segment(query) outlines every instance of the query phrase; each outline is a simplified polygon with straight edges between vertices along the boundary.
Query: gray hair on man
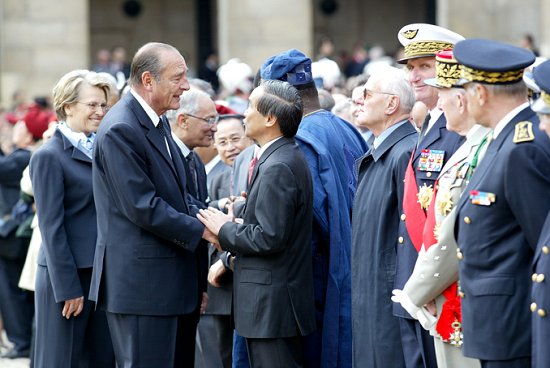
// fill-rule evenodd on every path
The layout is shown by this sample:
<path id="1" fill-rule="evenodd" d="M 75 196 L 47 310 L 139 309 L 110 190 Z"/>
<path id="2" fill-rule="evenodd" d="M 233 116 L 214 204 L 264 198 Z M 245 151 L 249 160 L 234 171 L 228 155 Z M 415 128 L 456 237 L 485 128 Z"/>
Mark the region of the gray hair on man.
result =
<path id="1" fill-rule="evenodd" d="M 165 114 L 171 124 L 176 123 L 177 117 L 181 114 L 195 114 L 199 109 L 199 98 L 202 96 L 211 99 L 211 97 L 205 92 L 201 90 L 197 89 L 191 89 L 181 94 L 180 99 L 180 108 L 176 110 L 168 110 Z"/>
<path id="2" fill-rule="evenodd" d="M 383 91 L 398 96 L 400 101 L 400 110 L 405 113 L 410 113 L 416 101 L 415 98 L 414 91 L 410 83 L 407 78 L 406 73 L 401 69 L 389 66 L 387 66 L 376 70 L 370 77 L 371 83 L 375 83 Z"/>

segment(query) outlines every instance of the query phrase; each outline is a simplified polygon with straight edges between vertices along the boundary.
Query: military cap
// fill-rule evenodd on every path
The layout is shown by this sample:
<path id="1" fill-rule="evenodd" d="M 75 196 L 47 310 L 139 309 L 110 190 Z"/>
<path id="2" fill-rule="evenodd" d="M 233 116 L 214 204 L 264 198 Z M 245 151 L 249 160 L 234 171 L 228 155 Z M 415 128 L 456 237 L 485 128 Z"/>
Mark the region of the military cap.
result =
<path id="1" fill-rule="evenodd" d="M 535 82 L 539 88 L 541 93 L 541 97 L 532 105 L 532 108 L 535 112 L 545 114 L 550 114 L 550 60 L 549 60 L 542 63 L 534 69 L 533 74 Z"/>
<path id="2" fill-rule="evenodd" d="M 404 46 L 405 56 L 397 62 L 405 65 L 407 60 L 417 58 L 434 56 L 439 51 L 453 48 L 454 44 L 459 41 L 464 40 L 464 37 L 450 30 L 435 25 L 422 23 L 417 23 L 404 26 L 398 33 L 399 42 Z"/>
<path id="3" fill-rule="evenodd" d="M 443 50 L 436 54 L 436 73 L 435 78 L 424 79 L 424 83 L 437 88 L 449 88 L 462 87 L 456 83 L 461 79 L 461 70 L 459 65 L 453 55 L 453 50 Z"/>
<path id="4" fill-rule="evenodd" d="M 530 51 L 526 49 L 492 40 L 480 39 L 467 39 L 456 44 L 454 50 L 454 56 L 461 65 L 463 81 L 458 83 L 462 84 L 470 82 L 475 82 L 487 84 L 508 84 L 517 82 L 522 80 L 524 69 L 530 65 L 535 61 L 535 55 Z"/>
<path id="5" fill-rule="evenodd" d="M 310 58 L 297 49 L 291 49 L 268 58 L 263 64 L 260 69 L 260 74 L 262 79 L 287 81 L 290 85 L 300 85 L 313 82 L 311 67 L 312 63 Z"/>

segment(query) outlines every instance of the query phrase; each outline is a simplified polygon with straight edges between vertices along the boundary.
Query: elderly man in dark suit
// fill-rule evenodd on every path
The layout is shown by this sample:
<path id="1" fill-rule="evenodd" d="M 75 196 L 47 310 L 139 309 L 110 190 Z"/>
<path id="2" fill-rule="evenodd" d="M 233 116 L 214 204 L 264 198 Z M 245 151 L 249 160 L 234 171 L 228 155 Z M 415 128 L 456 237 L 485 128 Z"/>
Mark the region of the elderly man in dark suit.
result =
<path id="1" fill-rule="evenodd" d="M 194 345 L 199 303 L 199 283 L 195 251 L 206 228 L 190 213 L 192 209 L 187 200 L 186 175 L 182 160 L 162 113 L 180 107 L 180 95 L 188 89 L 186 61 L 174 47 L 160 43 L 148 43 L 138 50 L 132 62 L 130 82 L 131 89 L 107 114 L 97 134 L 93 170 L 93 184 L 98 220 L 98 236 L 90 296 L 102 308 L 106 310 L 118 367 L 169 367 L 192 366 L 194 357 Z"/>
<path id="2" fill-rule="evenodd" d="M 257 142 L 260 148 L 257 156 L 251 161 L 249 190 L 241 221 L 212 208 L 200 211 L 199 218 L 216 237 L 211 238 L 213 242 L 219 242 L 220 248 L 236 254 L 234 272 L 234 316 L 237 333 L 246 338 L 251 366 L 272 367 L 294 367 L 303 365 L 303 355 L 301 337 L 312 332 L 315 328 L 312 269 L 309 244 L 311 240 L 311 227 L 303 225 L 312 223 L 312 183 L 307 164 L 293 138 L 296 133 L 302 114 L 301 98 L 295 88 L 284 82 L 276 81 L 265 81 L 250 95 L 250 104 L 245 114 L 246 134 Z"/>

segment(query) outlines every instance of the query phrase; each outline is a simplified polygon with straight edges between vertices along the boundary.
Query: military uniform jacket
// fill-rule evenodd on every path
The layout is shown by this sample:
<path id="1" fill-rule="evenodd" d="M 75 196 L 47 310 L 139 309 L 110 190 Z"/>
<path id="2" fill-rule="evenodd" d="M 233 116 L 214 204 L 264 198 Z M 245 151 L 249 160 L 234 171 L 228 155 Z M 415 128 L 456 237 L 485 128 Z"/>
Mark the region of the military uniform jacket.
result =
<path id="1" fill-rule="evenodd" d="M 471 161 L 484 137 L 489 133 L 490 129 L 479 126 L 474 126 L 475 132 L 448 160 L 438 178 L 438 188 L 435 201 L 436 222 L 438 227 L 438 243 L 426 245 L 427 251 L 419 256 L 412 274 L 403 289 L 417 307 L 421 307 L 437 297 L 445 298 L 440 294 L 450 285 L 458 279 L 458 261 L 456 255 L 457 244 L 454 235 L 454 226 L 457 212 L 452 211 L 459 199 L 467 183 L 466 175 Z M 443 299 L 436 304 L 441 305 Z"/>
<path id="2" fill-rule="evenodd" d="M 532 348 L 533 356 L 533 366 L 538 368 L 550 365 L 550 350 L 548 347 L 548 341 L 550 341 L 550 322 L 548 314 L 550 311 L 550 280 L 546 278 L 550 275 L 550 212 L 543 227 L 535 258 L 535 272 L 536 276 L 533 276 L 532 296 L 531 303 L 533 334 Z"/>
<path id="3" fill-rule="evenodd" d="M 436 179 L 447 161 L 454 153 L 463 142 L 463 138 L 456 133 L 446 130 L 446 117 L 442 114 L 436 122 L 427 133 L 415 150 L 412 159 L 412 165 L 415 175 L 417 188 L 433 188 Z M 405 223 L 406 217 L 402 208 L 402 203 L 399 203 L 401 216 L 398 236 L 395 240 L 398 242 L 397 251 L 397 267 L 394 288 L 402 290 L 405 284 L 411 275 L 418 257 L 418 253 L 409 236 Z M 430 150 L 429 152 L 441 154 L 435 151 L 443 151 L 443 159 L 439 168 L 434 170 L 420 170 L 419 168 L 421 159 L 423 154 L 423 150 Z M 405 318 L 413 318 L 397 303 L 393 303 L 393 311 L 395 315 Z"/>
<path id="4" fill-rule="evenodd" d="M 353 208 L 351 265 L 353 352 L 354 367 L 405 367 L 402 351 L 399 322 L 392 312 L 391 294 L 395 276 L 397 237 L 399 222 L 398 204 L 402 199 L 404 174 L 412 151 L 417 140 L 417 135 L 414 127 L 407 121 L 388 136 L 379 147 L 358 160 L 359 182 Z"/>
<path id="5" fill-rule="evenodd" d="M 476 170 L 457 206 L 457 218 L 455 230 L 462 259 L 459 263 L 459 276 L 463 293 L 462 310 L 464 340 L 463 355 L 486 360 L 502 360 L 531 356 L 531 317 L 529 312 L 532 268 L 534 253 L 544 220 L 550 208 L 550 143 L 548 137 L 540 131 L 538 119 L 530 108 L 526 107 L 515 116 L 489 145 L 483 160 Z"/>
<path id="6" fill-rule="evenodd" d="M 313 198 L 311 178 L 306 161 L 293 139 L 284 137 L 272 143 L 260 157 L 253 171 L 246 202 L 242 214 L 243 224 L 228 222 L 222 226 L 218 235 L 222 248 L 236 255 L 234 266 L 234 319 L 237 332 L 240 336 L 251 338 L 268 338 L 302 336 L 311 333 L 315 328 L 312 264 L 311 259 L 311 225 L 313 220 L 312 207 Z"/>

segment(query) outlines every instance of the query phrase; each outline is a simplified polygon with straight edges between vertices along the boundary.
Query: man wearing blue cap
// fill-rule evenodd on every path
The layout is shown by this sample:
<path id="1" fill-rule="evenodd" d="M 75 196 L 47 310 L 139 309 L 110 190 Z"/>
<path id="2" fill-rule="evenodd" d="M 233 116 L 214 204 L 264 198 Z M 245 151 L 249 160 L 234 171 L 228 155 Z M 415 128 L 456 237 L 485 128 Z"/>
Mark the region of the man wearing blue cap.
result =
<path id="1" fill-rule="evenodd" d="M 350 280 L 351 226 L 351 211 L 356 185 L 354 162 L 367 151 L 366 142 L 351 124 L 320 108 L 317 91 L 311 73 L 311 59 L 298 50 L 292 49 L 271 57 L 261 67 L 261 79 L 275 79 L 287 81 L 298 89 L 304 103 L 304 115 L 296 136 L 296 140 L 307 161 L 313 178 L 314 200 L 313 207 L 314 213 L 312 245 L 317 331 L 304 339 L 306 366 L 337 367 L 351 367 L 351 284 Z"/>
<path id="2" fill-rule="evenodd" d="M 532 286 L 531 304 L 533 333 L 532 331 L 532 351 L 533 355 L 532 360 L 533 367 L 545 367 L 550 361 L 550 349 L 548 349 L 548 342 L 550 339 L 550 322 L 547 314 L 550 309 L 550 298 L 547 297 L 550 293 L 550 286 L 548 282 L 535 282 Z M 540 129 L 544 131 L 550 138 L 550 61 L 546 61 L 535 68 L 533 73 L 535 82 L 540 90 L 541 96 L 531 107 L 539 116 L 540 120 Z M 534 270 L 537 278 L 545 278 L 542 275 L 548 274 L 550 270 L 550 212 L 544 224 L 537 248 L 535 253 Z M 550 144 L 549 140 L 546 144 Z"/>
<path id="3" fill-rule="evenodd" d="M 427 213 L 435 187 L 435 182 L 447 161 L 464 141 L 459 135 L 446 129 L 446 119 L 442 111 L 437 108 L 438 90 L 425 83 L 425 79 L 436 77 L 435 56 L 438 51 L 452 48 L 455 43 L 463 39 L 461 35 L 441 27 L 430 24 L 418 23 L 404 26 L 398 33 L 398 38 L 405 50 L 405 57 L 398 62 L 406 65 L 409 81 L 414 89 L 416 100 L 424 103 L 429 111 L 420 131 L 419 141 L 413 153 L 405 176 L 405 180 L 399 235 L 396 239 L 397 262 L 394 288 L 401 290 L 411 275 L 418 257 L 418 253 L 422 247 L 422 235 Z M 394 315 L 400 317 L 400 326 L 404 353 L 408 368 L 433 368 L 437 366 L 432 335 L 399 304 L 393 304 Z"/>
<path id="4" fill-rule="evenodd" d="M 528 50 L 494 41 L 479 39 L 470 39 L 457 43 L 454 49 L 455 58 L 461 64 L 468 109 L 478 124 L 492 129 L 492 137 L 483 160 L 477 168 L 457 205 L 457 219 L 455 227 L 458 249 L 460 289 L 459 295 L 462 299 L 463 338 L 463 355 L 480 359 L 482 367 L 531 367 L 531 317 L 529 312 L 531 284 L 544 282 L 544 275 L 531 274 L 534 253 L 544 220 L 550 208 L 550 145 L 547 137 L 539 129 L 539 120 L 529 106 L 526 86 L 522 79 L 523 69 L 534 62 L 535 56 Z M 534 309 L 540 316 L 546 313 L 534 305 Z"/>

